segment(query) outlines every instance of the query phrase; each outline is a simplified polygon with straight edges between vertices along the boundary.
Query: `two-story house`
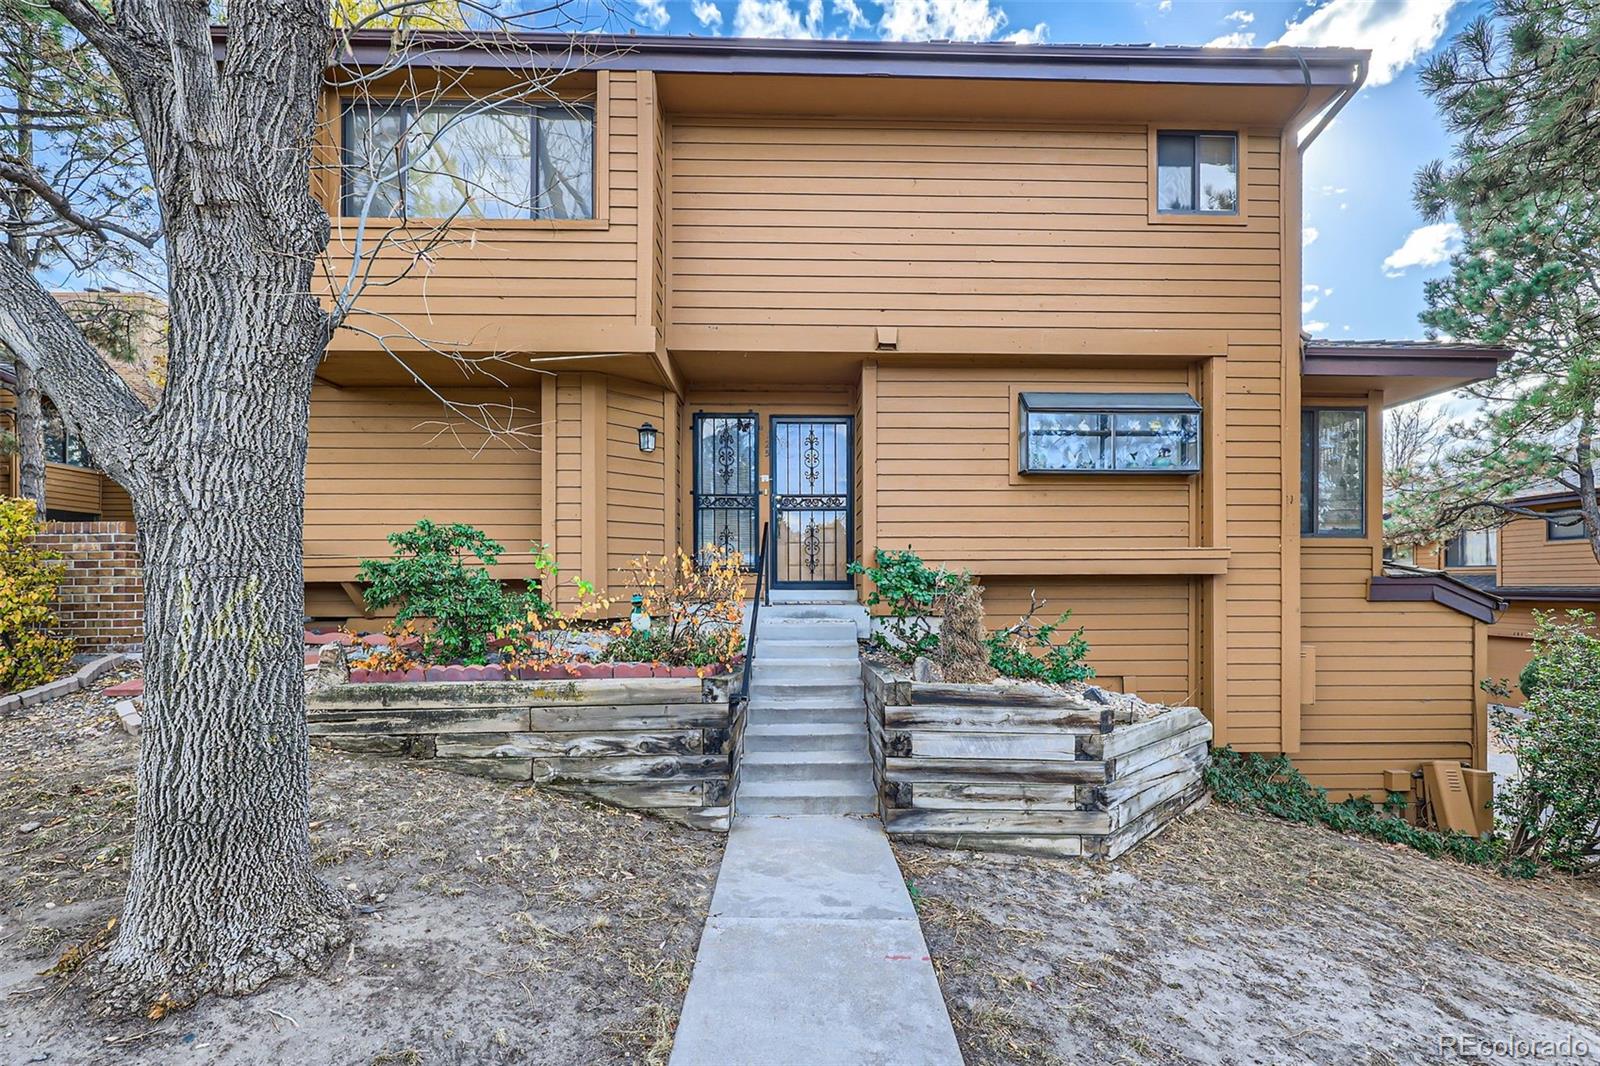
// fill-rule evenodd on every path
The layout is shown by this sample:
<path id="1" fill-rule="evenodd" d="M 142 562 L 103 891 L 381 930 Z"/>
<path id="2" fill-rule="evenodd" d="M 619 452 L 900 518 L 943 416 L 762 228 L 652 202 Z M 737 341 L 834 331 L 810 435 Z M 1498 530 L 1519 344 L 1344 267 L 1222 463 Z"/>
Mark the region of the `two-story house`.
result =
<path id="1" fill-rule="evenodd" d="M 1385 772 L 1437 758 L 1484 766 L 1487 626 L 1499 601 L 1443 578 L 1384 575 L 1379 466 L 1383 408 L 1493 375 L 1499 352 L 1467 346 L 1302 344 L 1299 313 L 1302 156 L 1363 80 L 1367 53 L 1341 49 L 1218 49 L 877 43 L 640 37 L 588 39 L 579 58 L 566 37 L 527 35 L 515 46 L 468 37 L 411 46 L 402 71 L 358 99 L 329 82 L 318 192 L 334 220 L 328 283 L 342 285 L 361 239 L 370 313 L 334 340 L 313 399 L 305 541 L 308 612 L 321 620 L 359 616 L 358 560 L 386 553 L 383 535 L 423 517 L 474 523 L 507 546 L 502 575 L 531 579 L 533 543 L 551 544 L 564 570 L 608 585 L 634 555 L 730 544 L 756 566 L 763 527 L 771 527 L 766 572 L 774 590 L 855 590 L 848 563 L 903 546 L 983 581 L 991 623 L 1010 621 L 1036 592 L 1085 627 L 1102 680 L 1155 700 L 1197 703 L 1214 722 L 1217 744 L 1293 755 L 1313 779 L 1337 791 L 1381 793 Z M 348 64 L 367 71 L 391 60 L 388 32 L 356 35 Z M 395 239 L 453 213 L 451 236 L 419 257 Z M 432 137 L 448 110 L 476 100 L 459 136 Z M 541 64 L 567 72 L 534 97 L 517 90 Z M 409 151 L 430 155 L 398 179 L 388 162 Z"/>

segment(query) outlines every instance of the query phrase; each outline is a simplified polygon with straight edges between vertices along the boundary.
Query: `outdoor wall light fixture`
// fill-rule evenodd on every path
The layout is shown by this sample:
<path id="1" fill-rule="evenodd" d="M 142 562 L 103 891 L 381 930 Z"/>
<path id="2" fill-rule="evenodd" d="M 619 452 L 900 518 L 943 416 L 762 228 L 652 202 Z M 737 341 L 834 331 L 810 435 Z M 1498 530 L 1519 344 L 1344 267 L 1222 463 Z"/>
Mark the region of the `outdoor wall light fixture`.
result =
<path id="1" fill-rule="evenodd" d="M 638 427 L 638 445 L 641 452 L 647 454 L 652 453 L 657 449 L 658 431 L 650 422 L 646 421 Z"/>

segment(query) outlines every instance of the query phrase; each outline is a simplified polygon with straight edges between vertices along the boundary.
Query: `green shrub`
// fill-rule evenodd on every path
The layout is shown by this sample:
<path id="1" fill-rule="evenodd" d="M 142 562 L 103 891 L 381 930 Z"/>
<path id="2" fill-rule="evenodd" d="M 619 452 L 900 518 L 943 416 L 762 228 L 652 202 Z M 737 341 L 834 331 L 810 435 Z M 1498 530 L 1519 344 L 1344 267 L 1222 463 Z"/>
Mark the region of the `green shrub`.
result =
<path id="1" fill-rule="evenodd" d="M 1532 696 L 1539 685 L 1539 670 L 1538 659 L 1533 659 L 1526 665 L 1519 676 L 1518 686 L 1525 697 Z"/>
<path id="2" fill-rule="evenodd" d="M 1500 865 L 1503 873 L 1531 878 L 1536 865 L 1523 859 L 1509 861 L 1501 839 L 1484 840 L 1458 833 L 1441 833 L 1413 826 L 1400 815 L 1406 804 L 1402 794 L 1387 795 L 1382 808 L 1363 796 L 1336 803 L 1329 802 L 1326 790 L 1310 784 L 1283 754 L 1269 759 L 1257 753 L 1242 754 L 1226 747 L 1214 750 L 1204 778 L 1218 800 L 1233 806 L 1305 824 L 1321 824 L 1340 832 L 1363 835 L 1389 843 L 1402 844 L 1429 855 L 1445 856 L 1476 865 Z"/>
<path id="3" fill-rule="evenodd" d="M 396 624 L 403 626 L 419 620 L 431 620 L 431 627 L 422 627 L 420 657 L 427 662 L 457 661 L 482 664 L 496 631 L 527 612 L 544 613 L 544 601 L 535 587 L 523 598 L 507 591 L 487 570 L 505 549 L 479 529 L 462 523 L 438 524 L 424 517 L 410 530 L 391 533 L 387 538 L 395 553 L 389 560 L 362 560 L 357 576 L 369 585 L 364 595 L 369 608 L 380 609 L 397 604 Z"/>
<path id="4" fill-rule="evenodd" d="M 1030 610 L 1015 625 L 995 632 L 987 640 L 991 664 L 1002 676 L 1060 684 L 1086 680 L 1094 677 L 1094 670 L 1085 661 L 1091 649 L 1081 626 L 1058 641 L 1057 634 L 1063 632 L 1071 617 L 1070 610 L 1062 613 L 1053 623 L 1035 623 L 1035 614 L 1046 604 L 1030 593 Z"/>
<path id="5" fill-rule="evenodd" d="M 40 528 L 34 501 L 26 499 L 0 499 L 0 693 L 26 689 L 54 680 L 65 670 L 73 651 L 73 640 L 51 633 L 60 624 L 51 606 L 66 568 L 58 554 L 35 547 L 34 540 Z"/>
<path id="6" fill-rule="evenodd" d="M 1587 869 L 1600 854 L 1600 640 L 1593 634 L 1594 614 L 1569 610 L 1568 621 L 1558 622 L 1550 612 L 1535 612 L 1534 656 L 1522 683 L 1527 697 L 1521 714 L 1504 712 L 1496 718 L 1501 735 L 1517 761 L 1518 775 L 1497 790 L 1496 809 L 1507 832 L 1507 850 L 1512 857 L 1535 859 L 1569 870 Z M 1536 679 L 1530 692 L 1527 686 L 1530 670 Z"/>
<path id="7" fill-rule="evenodd" d="M 865 574 L 874 585 L 866 601 L 870 608 L 888 604 L 889 614 L 881 620 L 888 635 L 874 633 L 873 640 L 876 645 L 905 663 L 910 663 L 920 656 L 934 656 L 938 647 L 938 636 L 929 619 L 941 613 L 945 596 L 963 581 L 962 576 L 944 569 L 931 570 L 909 546 L 905 551 L 876 550 L 874 565 L 866 568 L 859 562 L 852 562 L 847 571 L 852 575 Z"/>

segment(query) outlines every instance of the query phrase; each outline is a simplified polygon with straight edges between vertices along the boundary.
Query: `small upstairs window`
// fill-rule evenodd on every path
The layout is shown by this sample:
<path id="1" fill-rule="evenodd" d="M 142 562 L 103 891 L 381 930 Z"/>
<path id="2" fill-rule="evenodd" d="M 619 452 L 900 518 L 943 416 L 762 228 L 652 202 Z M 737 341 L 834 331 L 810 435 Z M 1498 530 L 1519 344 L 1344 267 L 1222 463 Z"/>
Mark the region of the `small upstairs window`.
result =
<path id="1" fill-rule="evenodd" d="M 1239 212 L 1239 181 L 1238 134 L 1230 132 L 1160 131 L 1157 135 L 1157 161 L 1156 210 L 1158 214 L 1236 216 Z"/>
<path id="2" fill-rule="evenodd" d="M 1362 408 L 1318 408 L 1304 410 L 1302 416 L 1302 535 L 1315 537 L 1364 537 L 1366 532 L 1366 410 Z"/>
<path id="3" fill-rule="evenodd" d="M 1445 545 L 1445 567 L 1450 568 L 1488 567 L 1496 565 L 1497 551 L 1497 530 L 1464 531 L 1451 538 Z"/>
<path id="4" fill-rule="evenodd" d="M 80 436 L 70 431 L 60 412 L 53 404 L 46 400 L 42 406 L 43 419 L 44 457 L 47 462 L 93 469 L 94 464 Z"/>
<path id="5" fill-rule="evenodd" d="M 506 219 L 588 219 L 594 216 L 594 112 L 588 106 L 454 103 L 377 105 L 364 102 L 348 102 L 344 116 L 342 214 L 354 217 L 366 213 L 375 217 Z"/>
<path id="6" fill-rule="evenodd" d="M 1547 519 L 1547 541 L 1578 541 L 1588 539 L 1582 517 L 1578 515 L 1567 517 Z"/>
<path id="7" fill-rule="evenodd" d="M 1188 394 L 1021 393 L 1020 473 L 1194 473 L 1200 470 L 1201 405 Z"/>

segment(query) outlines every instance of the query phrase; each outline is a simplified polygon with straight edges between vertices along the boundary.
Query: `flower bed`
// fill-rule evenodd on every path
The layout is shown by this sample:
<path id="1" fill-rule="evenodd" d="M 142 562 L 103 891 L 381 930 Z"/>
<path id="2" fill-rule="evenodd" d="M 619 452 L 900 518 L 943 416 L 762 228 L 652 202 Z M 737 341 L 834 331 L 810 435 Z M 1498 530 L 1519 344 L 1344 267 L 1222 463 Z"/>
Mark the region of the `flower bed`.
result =
<path id="1" fill-rule="evenodd" d="M 1196 707 L 1167 708 L 1086 686 L 1076 693 L 1058 687 L 1032 683 L 956 684 L 919 682 L 882 663 L 863 661 L 870 744 L 882 818 L 889 833 L 942 845 L 1048 855 L 1114 858 L 1208 798 L 1202 775 L 1209 758 L 1212 727 Z"/>
<path id="2" fill-rule="evenodd" d="M 406 681 L 383 684 L 333 683 L 314 686 L 307 699 L 309 729 L 314 743 L 356 753 L 424 760 L 441 769 L 579 793 L 619 806 L 644 810 L 701 828 L 725 832 L 730 815 L 734 764 L 745 717 L 734 701 L 742 674 L 731 672 L 708 677 L 655 676 L 570 679 L 557 682 L 484 680 Z"/>

